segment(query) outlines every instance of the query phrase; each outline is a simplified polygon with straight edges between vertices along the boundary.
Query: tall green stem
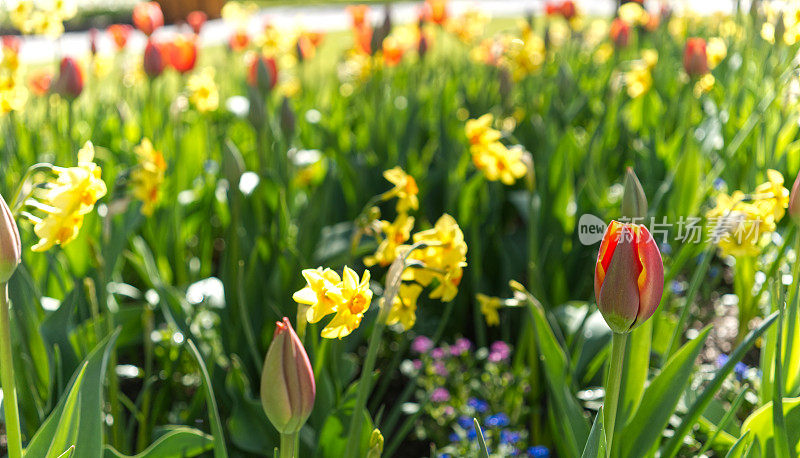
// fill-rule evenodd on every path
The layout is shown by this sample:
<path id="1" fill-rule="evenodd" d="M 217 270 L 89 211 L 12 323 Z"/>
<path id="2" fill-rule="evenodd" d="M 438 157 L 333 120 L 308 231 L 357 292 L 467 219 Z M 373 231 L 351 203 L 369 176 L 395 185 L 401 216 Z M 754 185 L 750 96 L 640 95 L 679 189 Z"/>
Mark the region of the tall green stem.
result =
<path id="1" fill-rule="evenodd" d="M 612 333 L 611 359 L 606 384 L 605 399 L 603 408 L 604 412 L 604 422 L 606 434 L 606 456 L 610 457 L 611 455 L 620 387 L 621 381 L 622 369 L 626 346 L 629 333 Z"/>
<path id="2" fill-rule="evenodd" d="M 297 433 L 291 434 L 285 434 L 281 433 L 280 438 L 280 458 L 295 458 L 295 438 L 297 437 Z"/>
<path id="3" fill-rule="evenodd" d="M 3 282 L 0 286 L 0 380 L 3 392 L 3 402 L 6 424 L 6 428 L 9 458 L 21 458 L 22 454 L 21 432 L 18 412 L 17 397 L 14 378 L 10 331 L 8 284 Z"/>

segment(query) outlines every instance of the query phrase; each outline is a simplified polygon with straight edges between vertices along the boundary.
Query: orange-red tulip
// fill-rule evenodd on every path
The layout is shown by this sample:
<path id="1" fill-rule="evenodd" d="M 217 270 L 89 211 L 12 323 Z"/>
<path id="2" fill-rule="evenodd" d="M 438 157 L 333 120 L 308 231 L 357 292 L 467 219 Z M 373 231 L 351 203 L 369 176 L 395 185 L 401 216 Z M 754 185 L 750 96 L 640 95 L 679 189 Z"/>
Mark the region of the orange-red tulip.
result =
<path id="1" fill-rule="evenodd" d="M 154 1 L 138 3 L 134 6 L 133 13 L 133 22 L 136 27 L 137 28 L 148 36 L 152 34 L 155 30 L 164 25 L 164 17 L 160 5 Z"/>
<path id="2" fill-rule="evenodd" d="M 53 75 L 49 70 L 41 70 L 30 75 L 29 85 L 33 93 L 38 96 L 42 96 L 47 94 L 49 92 Z"/>
<path id="3" fill-rule="evenodd" d="M 610 36 L 612 41 L 617 48 L 622 48 L 627 46 L 630 38 L 631 28 L 629 24 L 619 18 L 615 18 L 610 25 Z"/>
<path id="4" fill-rule="evenodd" d="M 229 48 L 234 51 L 240 51 L 246 49 L 250 42 L 250 38 L 248 34 L 246 29 L 240 28 L 235 31 L 229 38 Z"/>
<path id="5" fill-rule="evenodd" d="M 645 226 L 612 221 L 606 230 L 599 250 L 594 277 L 594 287 L 598 308 L 612 331 L 618 333 L 629 332 L 652 316 L 659 304 L 663 290 L 664 280 L 663 265 L 661 255 L 654 240 Z"/>
<path id="6" fill-rule="evenodd" d="M 275 59 L 271 57 L 268 58 L 262 55 L 254 57 L 249 65 L 247 80 L 248 84 L 252 87 L 259 88 L 264 91 L 268 91 L 274 88 L 277 83 L 278 76 L 277 65 Z"/>
<path id="7" fill-rule="evenodd" d="M 111 35 L 117 49 L 118 50 L 122 50 L 126 45 L 131 32 L 133 29 L 130 25 L 126 24 L 113 24 L 107 28 L 107 32 Z"/>
<path id="8" fill-rule="evenodd" d="M 19 53 L 20 48 L 21 44 L 21 40 L 16 36 L 10 35 L 2 36 L 2 43 L 3 47 L 13 51 L 15 53 Z"/>
<path id="9" fill-rule="evenodd" d="M 199 35 L 202 29 L 208 18 L 207 14 L 202 11 L 197 10 L 190 12 L 187 16 L 187 22 L 193 30 L 195 34 Z"/>
<path id="10" fill-rule="evenodd" d="M 687 40 L 684 52 L 683 62 L 685 71 L 691 76 L 701 76 L 705 74 L 709 71 L 706 49 L 706 41 L 702 38 L 696 37 L 692 37 L 687 39 Z"/>
<path id="11" fill-rule="evenodd" d="M 441 25 L 448 19 L 447 0 L 426 0 L 422 10 L 426 21 Z"/>
<path id="12" fill-rule="evenodd" d="M 172 41 L 165 43 L 169 63 L 174 69 L 180 73 L 186 73 L 192 70 L 196 64 L 197 56 L 197 47 L 195 36 L 180 35 L 176 35 Z"/>
<path id="13" fill-rule="evenodd" d="M 354 28 L 360 28 L 366 25 L 366 19 L 370 9 L 368 5 L 364 4 L 359 4 L 357 5 L 351 5 L 346 8 L 346 11 L 351 15 L 352 24 Z"/>

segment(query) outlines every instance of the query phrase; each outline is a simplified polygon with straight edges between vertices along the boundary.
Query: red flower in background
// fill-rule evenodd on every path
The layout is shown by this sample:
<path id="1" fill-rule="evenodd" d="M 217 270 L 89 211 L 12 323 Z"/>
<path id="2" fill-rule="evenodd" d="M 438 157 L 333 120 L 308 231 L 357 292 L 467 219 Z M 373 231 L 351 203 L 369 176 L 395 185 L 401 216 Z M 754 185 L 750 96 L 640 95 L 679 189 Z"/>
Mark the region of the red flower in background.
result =
<path id="1" fill-rule="evenodd" d="M 314 57 L 316 49 L 320 44 L 324 35 L 319 32 L 306 32 L 301 34 L 297 41 L 298 49 L 303 59 L 309 59 Z"/>
<path id="2" fill-rule="evenodd" d="M 77 98 L 82 92 L 84 86 L 83 73 L 77 62 L 72 57 L 65 57 L 61 60 L 60 67 L 60 72 L 58 78 L 53 85 L 54 91 L 65 98 L 72 99 Z"/>
<path id="3" fill-rule="evenodd" d="M 164 25 L 164 17 L 160 5 L 156 2 L 152 1 L 136 4 L 133 10 L 133 22 L 136 27 L 148 36 L 152 34 L 155 30 Z"/>
<path id="4" fill-rule="evenodd" d="M 249 65 L 247 77 L 247 83 L 252 87 L 262 87 L 270 90 L 274 88 L 277 83 L 278 77 L 277 65 L 275 59 L 271 57 L 269 58 L 262 55 L 254 56 Z M 264 81 L 264 77 L 268 78 L 268 81 Z"/>
<path id="5" fill-rule="evenodd" d="M 361 27 L 363 28 L 354 29 L 354 37 L 356 48 L 357 49 L 365 54 L 372 54 L 372 41 L 373 29 L 370 27 Z"/>
<path id="6" fill-rule="evenodd" d="M 404 54 L 405 50 L 395 38 L 391 37 L 387 37 L 382 44 L 383 58 L 386 65 L 391 67 L 399 64 Z"/>
<path id="7" fill-rule="evenodd" d="M 364 4 L 357 5 L 349 5 L 345 10 L 350 14 L 352 21 L 352 26 L 355 28 L 359 28 L 363 27 L 368 24 L 366 22 L 366 17 L 368 14 L 370 9 L 368 5 Z"/>
<path id="8" fill-rule="evenodd" d="M 143 63 L 144 71 L 149 77 L 154 78 L 160 75 L 163 71 L 166 64 L 165 54 L 161 45 L 150 40 L 149 39 L 144 50 Z"/>
<path id="9" fill-rule="evenodd" d="M 246 49 L 250 42 L 250 38 L 246 30 L 242 28 L 239 28 L 230 36 L 229 41 L 229 46 L 231 50 L 236 51 L 240 51 Z"/>
<path id="10" fill-rule="evenodd" d="M 621 19 L 619 18 L 615 18 L 610 25 L 610 37 L 616 47 L 621 48 L 627 46 L 629 42 L 631 30 L 630 25 Z"/>
<path id="11" fill-rule="evenodd" d="M 447 0 L 426 0 L 423 6 L 423 16 L 426 21 L 441 25 L 448 19 Z"/>
<path id="12" fill-rule="evenodd" d="M 16 36 L 10 35 L 2 36 L 2 44 L 3 48 L 9 49 L 15 53 L 19 53 L 19 51 L 21 44 L 21 40 Z"/>
<path id="13" fill-rule="evenodd" d="M 576 14 L 576 6 L 572 0 L 565 0 L 560 2 L 547 2 L 545 6 L 545 11 L 548 16 L 560 15 L 569 20 L 573 18 Z"/>
<path id="14" fill-rule="evenodd" d="M 31 74 L 29 81 L 29 85 L 31 90 L 35 95 L 40 96 L 46 95 L 50 90 L 53 74 L 50 70 L 41 70 Z"/>
<path id="15" fill-rule="evenodd" d="M 206 13 L 198 10 L 190 12 L 187 16 L 187 22 L 190 26 L 195 34 L 199 35 L 202 29 L 208 18 Z"/>
<path id="16" fill-rule="evenodd" d="M 683 63 L 685 71 L 691 76 L 700 76 L 706 74 L 709 70 L 706 49 L 706 42 L 703 38 L 693 37 L 687 38 L 687 40 L 684 52 Z"/>
<path id="17" fill-rule="evenodd" d="M 129 36 L 133 29 L 133 27 L 127 24 L 113 24 L 108 27 L 107 30 L 115 44 L 117 50 L 122 50 L 126 46 Z"/>
<path id="18" fill-rule="evenodd" d="M 197 56 L 196 36 L 176 35 L 173 40 L 164 44 L 169 64 L 177 71 L 181 73 L 186 73 L 190 71 L 195 67 Z"/>

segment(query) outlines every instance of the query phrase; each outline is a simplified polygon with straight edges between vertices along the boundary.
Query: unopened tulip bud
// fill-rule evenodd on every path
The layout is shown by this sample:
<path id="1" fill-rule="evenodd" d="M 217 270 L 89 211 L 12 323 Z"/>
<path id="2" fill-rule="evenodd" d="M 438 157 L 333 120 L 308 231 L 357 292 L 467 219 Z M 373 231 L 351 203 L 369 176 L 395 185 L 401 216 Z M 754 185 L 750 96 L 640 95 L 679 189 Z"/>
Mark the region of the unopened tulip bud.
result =
<path id="1" fill-rule="evenodd" d="M 295 115 L 290 104 L 288 97 L 284 97 L 282 101 L 280 116 L 280 124 L 283 131 L 287 138 L 291 138 L 294 133 L 295 129 Z"/>
<path id="2" fill-rule="evenodd" d="M 613 332 L 618 333 L 629 332 L 652 316 L 659 304 L 663 290 L 664 278 L 662 258 L 654 240 L 645 226 L 612 221 L 607 228 L 601 243 L 595 268 L 594 287 L 598 309 Z"/>
<path id="3" fill-rule="evenodd" d="M 264 98 L 256 87 L 252 86 L 248 86 L 247 91 L 249 104 L 248 111 L 248 119 L 253 127 L 257 129 L 263 128 L 264 124 L 266 121 L 266 111 Z"/>
<path id="4" fill-rule="evenodd" d="M 706 41 L 702 38 L 696 37 L 692 37 L 687 39 L 684 52 L 683 62 L 686 73 L 690 76 L 695 77 L 704 75 L 709 72 L 708 61 L 706 49 Z"/>
<path id="5" fill-rule="evenodd" d="M 268 58 L 264 56 L 256 56 L 251 62 L 248 71 L 248 83 L 251 87 L 255 87 L 264 93 L 267 93 L 273 89 L 277 83 L 278 76 L 277 73 L 277 65 L 274 58 Z"/>
<path id="6" fill-rule="evenodd" d="M 154 78 L 160 75 L 163 71 L 166 63 L 163 51 L 159 45 L 148 40 L 144 53 L 143 62 L 144 71 L 150 78 Z"/>
<path id="7" fill-rule="evenodd" d="M 790 198 L 788 207 L 788 211 L 793 221 L 800 227 L 800 172 L 798 175 L 794 183 L 790 194 Z"/>
<path id="8" fill-rule="evenodd" d="M 610 25 L 610 36 L 616 48 L 623 48 L 628 45 L 630 38 L 631 28 L 629 24 L 619 18 L 615 18 Z"/>
<path id="9" fill-rule="evenodd" d="M 276 330 L 264 363 L 261 381 L 261 402 L 268 419 L 281 434 L 293 434 L 298 432 L 305 423 L 312 411 L 315 399 L 315 383 L 313 371 L 307 354 L 300 340 L 290 324 L 288 318 L 284 317 L 282 322 L 278 322 Z"/>
<path id="10" fill-rule="evenodd" d="M 60 72 L 57 80 L 54 86 L 54 90 L 63 97 L 70 99 L 74 99 L 81 95 L 84 86 L 82 70 L 76 61 L 70 57 L 64 57 L 61 61 L 60 68 Z"/>
<path id="11" fill-rule="evenodd" d="M 0 196 L 0 284 L 7 283 L 21 261 L 21 241 L 17 225 L 9 208 L 2 196 Z"/>
<path id="12" fill-rule="evenodd" d="M 648 208 L 647 199 L 641 184 L 632 168 L 628 167 L 626 172 L 622 202 L 621 212 L 623 217 L 627 218 L 635 222 L 642 221 L 647 215 Z"/>

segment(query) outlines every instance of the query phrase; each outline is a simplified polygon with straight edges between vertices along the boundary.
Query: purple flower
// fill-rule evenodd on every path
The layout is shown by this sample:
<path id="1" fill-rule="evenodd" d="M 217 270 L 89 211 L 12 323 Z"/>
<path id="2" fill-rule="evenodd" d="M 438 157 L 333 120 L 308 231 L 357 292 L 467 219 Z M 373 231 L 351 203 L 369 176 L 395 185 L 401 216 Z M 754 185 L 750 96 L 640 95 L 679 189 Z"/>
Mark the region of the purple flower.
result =
<path id="1" fill-rule="evenodd" d="M 422 368 L 423 364 L 421 360 L 417 359 L 412 361 L 413 366 L 415 370 L 419 370 Z"/>
<path id="2" fill-rule="evenodd" d="M 448 390 L 444 388 L 440 387 L 435 389 L 431 395 L 431 401 L 436 402 L 447 402 L 450 398 L 450 394 Z"/>
<path id="3" fill-rule="evenodd" d="M 745 378 L 748 367 L 747 365 L 741 362 L 738 362 L 734 367 L 734 373 L 737 379 L 741 381 Z"/>
<path id="4" fill-rule="evenodd" d="M 428 352 L 433 346 L 432 340 L 425 336 L 419 336 L 414 339 L 411 345 L 411 350 L 419 354 L 424 354 Z"/>
<path id="5" fill-rule="evenodd" d="M 434 365 L 434 372 L 438 375 L 444 377 L 446 377 L 449 373 L 443 361 L 437 361 Z"/>
<path id="6" fill-rule="evenodd" d="M 497 341 L 492 343 L 490 347 L 489 361 L 494 362 L 500 362 L 505 360 L 509 358 L 510 354 L 510 350 L 509 345 L 502 341 Z"/>
<path id="7" fill-rule="evenodd" d="M 521 436 L 520 432 L 514 431 L 502 430 L 500 434 L 500 439 L 501 443 L 508 444 L 515 444 L 521 440 Z"/>
<path id="8" fill-rule="evenodd" d="M 430 354 L 432 358 L 437 359 L 442 359 L 445 355 L 445 351 L 442 347 L 438 347 L 431 350 Z"/>
<path id="9" fill-rule="evenodd" d="M 535 446 L 529 447 L 527 451 L 529 455 L 533 458 L 550 458 L 550 452 L 548 448 L 544 446 L 537 445 Z"/>
<path id="10" fill-rule="evenodd" d="M 470 350 L 472 346 L 471 342 L 465 338 L 459 338 L 450 348 L 451 355 L 456 356 L 462 355 Z"/>
<path id="11" fill-rule="evenodd" d="M 728 362 L 729 358 L 727 354 L 722 353 L 718 356 L 716 360 L 716 364 L 719 368 L 723 366 Z"/>
<path id="12" fill-rule="evenodd" d="M 475 398 L 469 398 L 467 403 L 468 407 L 473 409 L 479 413 L 485 413 L 488 409 L 488 402 Z"/>
<path id="13" fill-rule="evenodd" d="M 444 410 L 444 415 L 448 417 L 452 417 L 455 413 L 455 411 L 454 407 L 450 406 L 446 406 Z"/>
<path id="14" fill-rule="evenodd" d="M 507 426 L 509 423 L 509 419 L 507 415 L 503 413 L 498 413 L 498 414 L 487 417 L 485 422 L 487 427 L 494 428 L 499 428 Z"/>

